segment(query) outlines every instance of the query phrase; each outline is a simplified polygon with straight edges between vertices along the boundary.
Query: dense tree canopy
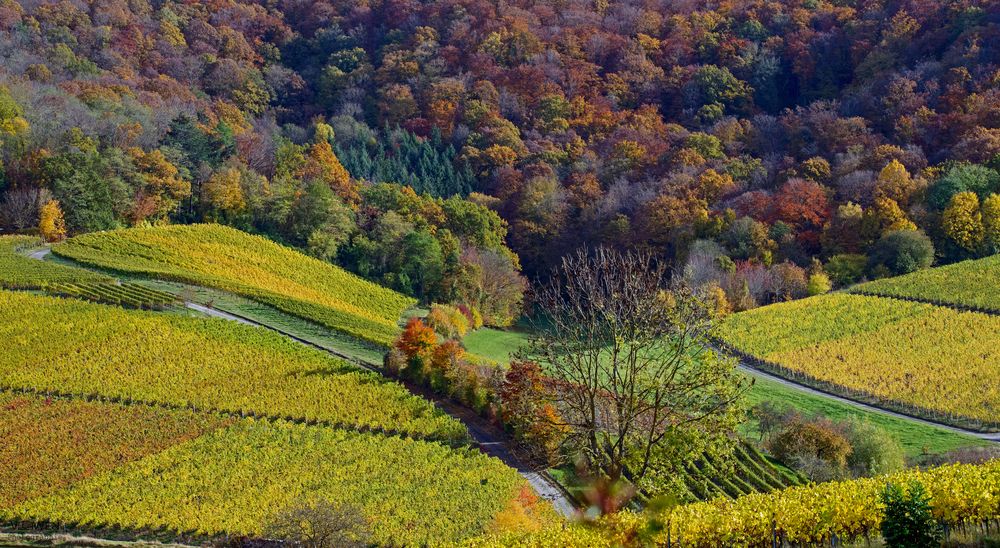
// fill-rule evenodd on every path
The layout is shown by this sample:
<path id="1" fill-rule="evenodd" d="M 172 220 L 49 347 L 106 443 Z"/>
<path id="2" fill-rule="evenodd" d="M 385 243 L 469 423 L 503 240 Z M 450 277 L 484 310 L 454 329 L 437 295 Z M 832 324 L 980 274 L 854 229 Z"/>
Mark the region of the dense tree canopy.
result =
<path id="1" fill-rule="evenodd" d="M 535 0 L 483 1 L 214 0 L 210 2 L 84 0 L 0 1 L 0 189 L 21 198 L 44 189 L 61 203 L 70 233 L 148 222 L 215 220 L 262 232 L 412 293 L 431 297 L 456 283 L 446 280 L 468 248 L 498 253 L 529 274 L 541 273 L 579 244 L 646 248 L 678 266 L 691 262 L 695 242 L 715 241 L 734 266 L 722 269 L 738 281 L 715 279 L 738 302 L 744 285 L 756 294 L 751 274 L 787 261 L 801 268 L 845 254 L 870 255 L 889 232 L 918 229 L 929 235 L 938 260 L 950 261 L 995 251 L 996 234 L 968 219 L 995 219 L 1000 163 L 1000 7 L 995 0 L 873 1 L 764 0 L 708 2 Z M 388 207 L 365 188 L 377 182 L 412 186 L 424 210 Z M 11 230 L 24 224 L 23 208 L 2 208 L 0 222 Z M 481 222 L 493 211 L 485 230 L 466 234 L 458 225 Z M 410 257 L 387 253 L 404 241 Z"/>

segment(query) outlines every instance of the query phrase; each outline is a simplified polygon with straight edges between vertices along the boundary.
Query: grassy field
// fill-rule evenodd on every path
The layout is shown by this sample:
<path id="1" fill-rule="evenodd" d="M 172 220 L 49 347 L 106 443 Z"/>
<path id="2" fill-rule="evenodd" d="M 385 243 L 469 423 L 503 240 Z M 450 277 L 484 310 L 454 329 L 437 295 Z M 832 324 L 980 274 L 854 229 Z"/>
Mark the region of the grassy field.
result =
<path id="1" fill-rule="evenodd" d="M 391 343 L 399 330 L 398 321 L 403 312 L 416 302 L 412 299 L 362 279 L 328 263 L 314 259 L 264 238 L 219 225 L 178 225 L 165 227 L 141 228 L 85 234 L 54 247 L 54 253 L 82 263 L 110 270 L 222 289 L 272 306 L 283 311 L 365 340 L 384 345 Z"/>
<path id="2" fill-rule="evenodd" d="M 1000 377 L 1000 349 L 995 344 L 1000 338 L 1000 317 L 960 311 L 928 304 L 848 294 L 833 294 L 768 306 L 730 316 L 720 327 L 718 335 L 735 349 L 765 361 L 780 374 L 863 400 L 871 400 L 891 408 L 941 421 L 987 428 L 1000 426 L 1000 389 L 994 381 Z"/>
<path id="3" fill-rule="evenodd" d="M 867 294 L 918 299 L 948 305 L 957 305 L 987 311 L 1000 312 L 1000 254 L 981 259 L 965 261 L 946 266 L 923 270 L 902 276 L 879 280 L 854 287 L 853 291 Z"/>
<path id="4" fill-rule="evenodd" d="M 512 359 L 512 355 L 517 349 L 526 344 L 530 334 L 522 330 L 502 330 L 484 327 L 469 334 L 462 341 L 467 351 L 500 364 L 507 364 Z"/>
<path id="5" fill-rule="evenodd" d="M 964 447 L 984 446 L 990 443 L 974 437 L 952 432 L 947 430 L 884 414 L 865 410 L 821 396 L 806 393 L 765 378 L 757 378 L 748 396 L 748 402 L 752 405 L 769 402 L 778 406 L 794 409 L 808 416 L 822 416 L 837 421 L 858 420 L 867 421 L 891 433 L 901 444 L 908 458 L 915 460 L 926 454 L 938 454 Z M 759 434 L 753 421 L 745 425 L 744 434 L 751 438 L 757 439 Z"/>

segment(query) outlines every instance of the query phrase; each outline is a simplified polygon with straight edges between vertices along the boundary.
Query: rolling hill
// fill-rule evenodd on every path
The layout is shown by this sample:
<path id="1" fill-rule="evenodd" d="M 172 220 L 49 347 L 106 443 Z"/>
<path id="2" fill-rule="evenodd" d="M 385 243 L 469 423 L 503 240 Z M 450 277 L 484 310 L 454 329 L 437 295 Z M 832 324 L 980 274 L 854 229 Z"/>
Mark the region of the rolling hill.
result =
<path id="1" fill-rule="evenodd" d="M 190 225 L 130 229 L 81 235 L 53 248 L 55 254 L 89 265 L 113 271 L 184 282 L 216 288 L 261 301 L 278 309 L 371 342 L 388 345 L 397 334 L 400 315 L 416 301 L 362 279 L 339 268 L 263 238 L 220 225 Z"/>

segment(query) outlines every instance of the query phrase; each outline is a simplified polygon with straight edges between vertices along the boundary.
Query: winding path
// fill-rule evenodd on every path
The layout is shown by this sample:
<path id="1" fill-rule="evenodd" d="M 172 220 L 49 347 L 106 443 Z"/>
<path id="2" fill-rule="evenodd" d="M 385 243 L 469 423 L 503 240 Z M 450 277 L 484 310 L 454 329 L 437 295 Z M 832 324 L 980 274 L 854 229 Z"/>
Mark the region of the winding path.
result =
<path id="1" fill-rule="evenodd" d="M 978 438 L 987 441 L 1000 443 L 1000 433 L 986 433 L 969 430 L 954 426 L 893 411 L 810 387 L 760 369 L 740 360 L 738 368 L 743 371 L 753 376 L 767 379 L 789 388 L 805 393 L 818 396 L 852 406 L 864 410 L 934 427 L 956 433 Z"/>
<path id="2" fill-rule="evenodd" d="M 51 249 L 47 247 L 34 251 L 28 255 L 30 258 L 38 260 L 44 260 L 46 256 L 51 253 Z"/>

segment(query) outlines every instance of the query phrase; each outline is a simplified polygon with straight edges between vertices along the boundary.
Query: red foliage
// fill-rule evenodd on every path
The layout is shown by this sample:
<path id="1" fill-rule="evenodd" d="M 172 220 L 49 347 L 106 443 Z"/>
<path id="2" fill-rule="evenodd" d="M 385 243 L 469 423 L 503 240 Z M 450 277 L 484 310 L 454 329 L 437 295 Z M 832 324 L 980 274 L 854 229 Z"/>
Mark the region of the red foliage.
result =
<path id="1" fill-rule="evenodd" d="M 808 229 L 821 227 L 829 215 L 829 205 L 825 189 L 816 182 L 803 179 L 794 178 L 787 181 L 775 195 L 769 217 L 771 222 L 780 220 L 798 229 Z"/>
<path id="2" fill-rule="evenodd" d="M 417 318 L 411 318 L 396 343 L 396 347 L 409 359 L 419 357 L 426 358 L 431 356 L 437 341 L 436 335 L 433 329 L 425 325 L 421 319 Z"/>

